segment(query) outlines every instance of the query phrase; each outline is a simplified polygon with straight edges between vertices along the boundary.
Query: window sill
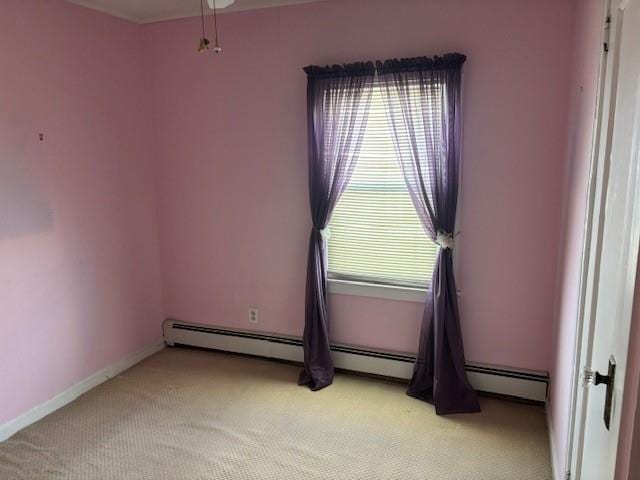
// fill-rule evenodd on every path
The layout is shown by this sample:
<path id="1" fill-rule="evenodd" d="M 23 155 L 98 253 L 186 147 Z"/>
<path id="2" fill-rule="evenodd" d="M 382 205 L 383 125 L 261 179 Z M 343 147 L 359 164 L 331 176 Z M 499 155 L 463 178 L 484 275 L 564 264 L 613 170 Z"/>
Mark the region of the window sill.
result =
<path id="1" fill-rule="evenodd" d="M 330 294 L 360 296 L 418 303 L 424 303 L 426 299 L 427 289 L 395 286 L 334 279 L 328 279 L 328 289 Z"/>

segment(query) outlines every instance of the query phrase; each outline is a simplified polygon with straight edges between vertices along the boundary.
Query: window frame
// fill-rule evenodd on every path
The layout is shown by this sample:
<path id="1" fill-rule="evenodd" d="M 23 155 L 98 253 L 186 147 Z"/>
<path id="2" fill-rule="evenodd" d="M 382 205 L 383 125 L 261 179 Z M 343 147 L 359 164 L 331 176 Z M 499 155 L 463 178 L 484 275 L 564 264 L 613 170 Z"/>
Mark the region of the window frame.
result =
<path id="1" fill-rule="evenodd" d="M 366 297 L 418 303 L 424 303 L 429 290 L 428 288 L 416 288 L 401 286 L 397 286 L 390 284 L 372 283 L 349 280 L 328 278 L 328 290 L 330 294 Z"/>
<path id="2" fill-rule="evenodd" d="M 346 276 L 331 278 L 327 276 L 327 286 L 329 294 L 374 298 L 417 303 L 424 303 L 427 295 L 431 290 L 431 282 L 429 278 L 424 288 L 418 286 L 400 285 L 391 283 L 368 281 Z M 462 198 L 463 162 L 459 164 L 458 179 L 459 183 L 456 213 L 455 232 L 461 232 L 462 216 L 461 202 Z M 456 293 L 460 298 L 463 293 L 460 283 L 460 249 L 457 240 L 454 247 L 453 268 L 457 286 Z M 460 158 L 463 159 L 464 122 L 461 122 Z M 327 259 L 330 254 L 327 241 Z M 464 99 L 464 92 L 462 92 L 462 102 Z"/>

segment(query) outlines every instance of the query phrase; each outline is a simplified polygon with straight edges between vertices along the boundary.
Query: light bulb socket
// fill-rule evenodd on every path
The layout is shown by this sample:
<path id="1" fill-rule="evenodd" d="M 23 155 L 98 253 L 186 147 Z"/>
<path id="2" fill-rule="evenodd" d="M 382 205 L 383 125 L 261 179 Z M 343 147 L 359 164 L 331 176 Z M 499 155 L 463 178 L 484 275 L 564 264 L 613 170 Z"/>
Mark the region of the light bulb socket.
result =
<path id="1" fill-rule="evenodd" d="M 209 49 L 210 43 L 210 41 L 206 38 L 201 38 L 199 44 L 197 51 L 200 53 L 202 53 Z"/>

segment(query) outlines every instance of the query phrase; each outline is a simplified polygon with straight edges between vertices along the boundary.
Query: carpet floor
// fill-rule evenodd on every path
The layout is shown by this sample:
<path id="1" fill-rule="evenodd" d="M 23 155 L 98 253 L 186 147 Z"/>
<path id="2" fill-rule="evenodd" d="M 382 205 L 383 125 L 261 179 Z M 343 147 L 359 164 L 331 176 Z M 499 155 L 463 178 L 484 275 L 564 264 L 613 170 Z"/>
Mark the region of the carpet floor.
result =
<path id="1" fill-rule="evenodd" d="M 298 366 L 214 352 L 167 348 L 0 444 L 0 480 L 88 480 L 92 479 L 207 480 L 390 479 L 441 480 L 551 480 L 548 439 L 543 408 L 481 397 L 482 414 L 436 417 L 432 406 L 406 396 L 401 384 L 339 373 L 332 386 L 316 393 L 296 385 Z"/>

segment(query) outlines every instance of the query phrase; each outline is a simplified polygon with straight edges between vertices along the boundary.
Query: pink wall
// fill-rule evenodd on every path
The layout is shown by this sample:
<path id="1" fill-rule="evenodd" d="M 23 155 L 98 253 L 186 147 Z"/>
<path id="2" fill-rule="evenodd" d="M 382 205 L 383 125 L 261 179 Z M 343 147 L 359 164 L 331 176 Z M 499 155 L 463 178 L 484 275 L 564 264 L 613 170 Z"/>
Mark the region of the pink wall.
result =
<path id="1" fill-rule="evenodd" d="M 161 253 L 166 314 L 187 321 L 248 329 L 247 308 L 260 308 L 260 330 L 300 336 L 303 327 L 305 266 L 309 228 L 307 186 L 304 65 L 461 51 L 469 56 L 465 71 L 463 169 L 459 281 L 466 351 L 470 361 L 545 370 L 551 367 L 558 230 L 565 164 L 565 132 L 571 25 L 571 1 L 456 0 L 438 1 L 331 0 L 303 5 L 220 15 L 224 54 L 200 56 L 194 51 L 200 30 L 197 18 L 145 26 L 146 53 L 151 55 L 157 146 Z M 419 304 L 334 295 L 331 299 L 331 333 L 334 341 L 409 352 L 415 350 L 422 308 Z"/>
<path id="2" fill-rule="evenodd" d="M 0 24 L 0 303 L 3 312 L 0 322 L 0 425 L 48 399 L 104 367 L 153 344 L 160 338 L 163 314 L 160 293 L 154 189 L 141 62 L 140 27 L 60 1 L 46 0 L 2 0 Z M 38 132 L 45 132 L 45 142 L 38 142 Z"/>
<path id="3" fill-rule="evenodd" d="M 575 331 L 578 312 L 579 276 L 586 206 L 587 185 L 597 93 L 598 73 L 601 48 L 601 26 L 604 9 L 604 0 L 576 0 L 574 17 L 572 73 L 570 85 L 570 100 L 569 127 L 566 148 L 568 159 L 565 175 L 565 194 L 562 226 L 563 236 L 560 246 L 560 260 L 558 264 L 558 296 L 556 302 L 556 324 L 553 335 L 554 345 L 554 356 L 551 374 L 552 379 L 549 412 L 556 451 L 554 456 L 555 470 L 559 479 L 565 470 L 571 387 L 572 362 L 575 350 Z"/>

